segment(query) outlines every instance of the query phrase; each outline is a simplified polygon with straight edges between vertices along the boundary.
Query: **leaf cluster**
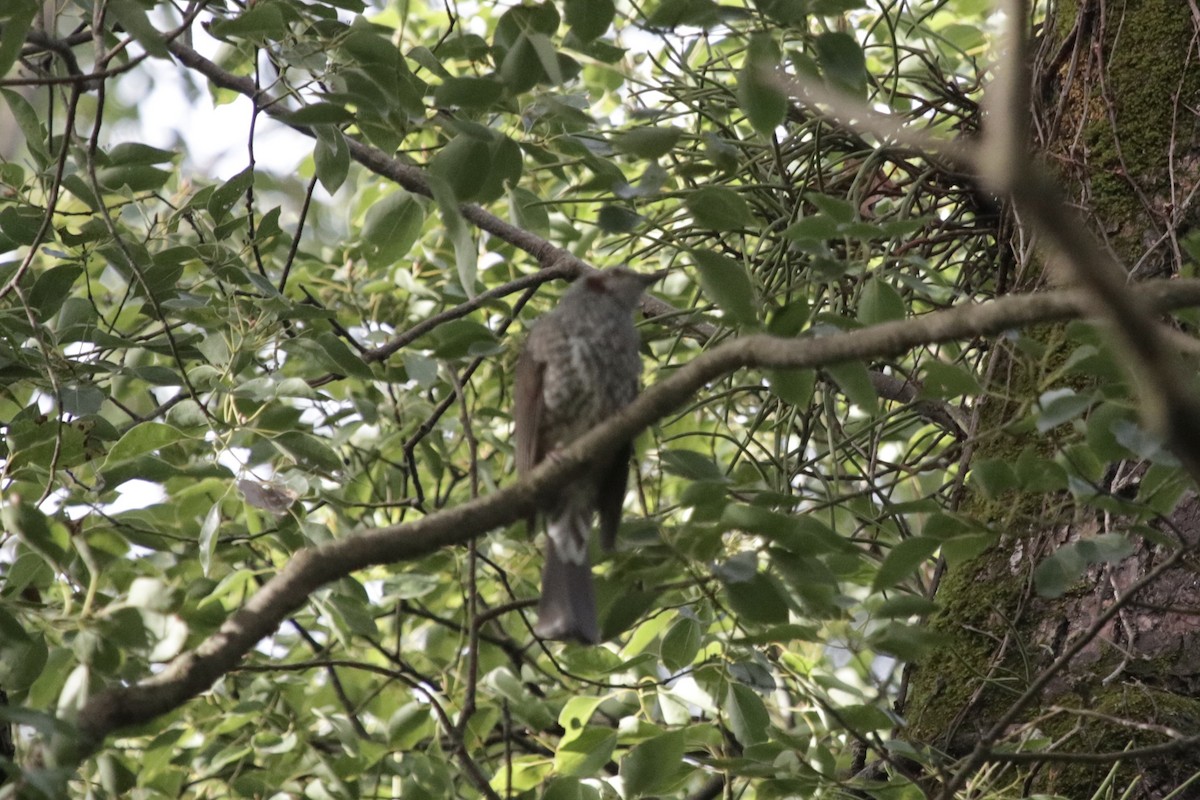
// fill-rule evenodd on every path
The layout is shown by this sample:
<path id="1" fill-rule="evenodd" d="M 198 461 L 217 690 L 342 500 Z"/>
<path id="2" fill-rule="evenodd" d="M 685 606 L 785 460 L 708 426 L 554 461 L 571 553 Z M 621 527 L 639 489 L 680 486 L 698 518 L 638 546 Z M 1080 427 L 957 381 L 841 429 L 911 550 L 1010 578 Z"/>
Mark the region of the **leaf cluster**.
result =
<path id="1" fill-rule="evenodd" d="M 61 742 L 89 695 L 145 679 L 196 648 L 301 550 L 368 529 L 433 515 L 512 481 L 511 384 L 520 335 L 557 295 L 540 241 L 596 263 L 673 270 L 654 295 L 674 308 L 641 324 L 649 383 L 722 340 L 757 331 L 790 338 L 825 337 L 1003 293 L 1013 269 L 995 200 L 937 159 L 852 130 L 783 95 L 767 73 L 779 69 L 866 100 L 941 137 L 976 131 L 988 9 L 969 0 L 867 7 L 855 0 L 619 3 L 585 0 L 499 6 L 410 3 L 374 8 L 355 0 L 212 2 L 182 13 L 174 4 L 121 0 L 94 17 L 89 3 L 61 3 L 50 45 L 35 33 L 32 1 L 0 10 L 0 89 L 21 143 L 0 162 L 0 681 L 9 699 L 0 718 Z M 536 540 L 519 525 L 415 561 L 349 575 L 321 589 L 204 696 L 109 744 L 69 780 L 74 795 L 534 797 L 682 796 L 720 788 L 763 798 L 855 791 L 910 797 L 919 791 L 898 768 L 879 781 L 854 778 L 859 746 L 887 764 L 933 755 L 896 737 L 901 662 L 920 660 L 938 640 L 921 622 L 931 612 L 936 559 L 958 566 L 1036 516 L 1031 499 L 1066 491 L 1084 508 L 1119 511 L 1140 525 L 1173 507 L 1183 485 L 1172 461 L 1138 425 L 1112 353 L 1090 326 L 1067 329 L 1071 358 L 1055 365 L 1036 336 L 1016 332 L 998 348 L 1044 378 L 1016 397 L 989 372 L 993 350 L 978 341 L 927 346 L 896 358 L 832 363 L 819 370 L 745 370 L 714 383 L 637 443 L 637 468 L 617 551 L 596 567 L 605 646 L 585 648 L 536 642 L 529 625 L 540 562 Z M 153 147 L 128 132 L 165 122 L 134 94 L 160 70 L 207 77 L 208 99 L 307 148 L 295 169 L 275 169 L 257 132 L 230 175 L 209 175 L 187 130 Z M 1125 555 L 1129 541 L 1109 535 L 1060 550 L 1034 574 L 1045 596 L 1062 595 L 1092 565 Z M 1055 446 L 967 464 L 965 449 L 1033 429 L 1057 435 Z M 1129 457 L 1151 462 L 1137 498 L 1105 491 L 1105 465 Z M 403 189 L 361 164 L 354 146 L 366 146 L 422 176 Z M 965 423 L 984 400 L 1006 404 L 1004 422 L 982 431 Z M 52 797 L 52 776 L 31 769 L 21 791 Z M 962 509 L 964 483 L 995 504 Z M 476 228 L 478 211 L 522 233 Z M 232 78 L 251 78 L 258 91 L 248 99 Z M 213 68 L 201 74 L 187 37 Z"/>

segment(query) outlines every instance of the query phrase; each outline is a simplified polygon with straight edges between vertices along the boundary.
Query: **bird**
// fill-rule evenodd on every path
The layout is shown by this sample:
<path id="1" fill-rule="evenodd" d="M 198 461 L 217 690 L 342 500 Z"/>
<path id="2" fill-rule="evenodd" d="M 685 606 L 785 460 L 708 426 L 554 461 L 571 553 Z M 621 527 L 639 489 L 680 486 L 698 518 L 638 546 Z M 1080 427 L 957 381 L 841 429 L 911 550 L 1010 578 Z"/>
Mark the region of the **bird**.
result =
<path id="1" fill-rule="evenodd" d="M 515 459 L 518 475 L 523 475 L 634 400 L 639 391 L 642 367 L 634 313 L 645 290 L 666 273 L 641 274 L 623 265 L 585 274 L 573 283 L 553 310 L 536 320 L 516 363 L 514 402 Z M 627 442 L 611 452 L 596 454 L 591 470 L 564 486 L 540 505 L 547 532 L 538 617 L 533 632 L 542 639 L 598 644 L 600 637 L 588 550 L 593 521 L 598 512 L 601 543 L 607 551 L 613 549 L 625 495 L 633 443 Z"/>

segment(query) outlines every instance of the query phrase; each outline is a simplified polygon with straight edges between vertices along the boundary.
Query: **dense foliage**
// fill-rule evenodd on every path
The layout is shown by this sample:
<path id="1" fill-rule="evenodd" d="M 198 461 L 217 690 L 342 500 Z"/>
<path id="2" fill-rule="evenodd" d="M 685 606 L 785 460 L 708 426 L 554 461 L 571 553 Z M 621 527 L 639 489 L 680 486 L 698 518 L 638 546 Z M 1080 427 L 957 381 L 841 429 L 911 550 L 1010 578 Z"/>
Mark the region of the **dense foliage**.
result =
<path id="1" fill-rule="evenodd" d="M 618 550 L 597 564 L 604 645 L 539 643 L 529 629 L 542 556 L 518 515 L 472 543 L 350 573 L 320 588 L 202 695 L 110 736 L 73 772 L 74 721 L 101 690 L 143 681 L 197 648 L 301 550 L 458 507 L 514 482 L 510 410 L 513 365 L 523 334 L 581 264 L 671 268 L 641 326 L 648 385 L 730 338 L 759 332 L 813 340 L 1001 294 L 1020 280 L 1030 254 L 1013 251 L 1001 204 L 951 161 L 849 124 L 823 104 L 790 101 L 787 80 L 834 90 L 942 140 L 975 135 L 992 35 L 989 6 L 976 0 L 751 2 L 569 0 L 531 5 L 340 0 L 9 2 L 0 9 L 0 93 L 12 118 L 0 170 L 0 570 L 0 716 L 20 724 L 8 790 L 52 796 L 67 778 L 74 796 L 199 797 L 491 797 L 788 796 L 920 797 L 911 777 L 938 758 L 905 734 L 903 666 L 939 641 L 924 623 L 940 576 L 1047 511 L 1028 502 L 963 506 L 970 456 L 1002 435 L 979 422 L 977 398 L 994 397 L 1014 430 L 1058 431 L 1054 443 L 977 462 L 969 485 L 984 499 L 1069 490 L 1079 503 L 1110 502 L 1139 519 L 1174 506 L 1183 478 L 1136 421 L 1107 344 L 1083 324 L 1039 336 L 1010 333 L 1002 363 L 985 340 L 970 338 L 800 370 L 741 369 L 711 382 L 641 437 Z M 1088 566 L 1126 554 L 1129 540 L 1112 532 L 1042 562 L 1038 588 L 1061 595 Z M 1148 505 L 1096 496 L 1105 463 L 1136 453 L 1156 461 Z M 996 383 L 1017 362 L 1039 375 L 1015 395 Z M 215 139 L 228 148 L 220 160 L 195 153 Z M 295 166 L 272 149 L 306 151 Z M 158 106 L 174 90 L 187 104 Z"/>

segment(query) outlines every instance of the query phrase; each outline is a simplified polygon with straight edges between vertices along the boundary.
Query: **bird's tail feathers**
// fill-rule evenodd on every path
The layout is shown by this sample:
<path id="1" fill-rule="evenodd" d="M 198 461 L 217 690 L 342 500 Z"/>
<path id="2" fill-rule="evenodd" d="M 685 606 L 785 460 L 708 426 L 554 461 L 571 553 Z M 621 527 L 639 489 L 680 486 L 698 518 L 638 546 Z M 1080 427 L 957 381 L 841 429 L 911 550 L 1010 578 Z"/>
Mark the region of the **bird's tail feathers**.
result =
<path id="1" fill-rule="evenodd" d="M 538 620 L 533 630 L 541 639 L 568 640 L 594 644 L 600 640 L 592 577 L 587 548 L 591 524 L 590 514 L 576 514 L 568 513 L 549 521 L 541 594 L 538 609 Z"/>

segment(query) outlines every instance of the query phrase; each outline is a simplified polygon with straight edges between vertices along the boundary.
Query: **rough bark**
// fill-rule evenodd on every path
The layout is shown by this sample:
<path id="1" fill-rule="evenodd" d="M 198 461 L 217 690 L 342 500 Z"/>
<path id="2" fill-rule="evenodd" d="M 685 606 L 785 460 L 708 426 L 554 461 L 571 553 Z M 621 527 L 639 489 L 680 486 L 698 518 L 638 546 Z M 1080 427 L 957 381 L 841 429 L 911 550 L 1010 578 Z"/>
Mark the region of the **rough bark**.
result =
<path id="1" fill-rule="evenodd" d="M 1200 592 L 1195 551 L 1200 543 L 1200 504 L 1191 488 L 1142 535 L 1121 514 L 1076 506 L 1068 494 L 995 500 L 967 495 L 963 507 L 1003 529 L 999 546 L 942 579 L 937 595 L 943 610 L 934 624 L 945 639 L 940 651 L 913 670 L 904 709 L 916 738 L 956 758 L 967 754 L 1037 676 L 1055 671 L 1020 717 L 1023 733 L 1060 740 L 1059 752 L 1092 755 L 1170 743 L 1200 730 Z M 1186 236 L 1197 228 L 1200 211 L 1192 196 L 1200 176 L 1200 138 L 1194 111 L 1200 98 L 1200 16 L 1190 4 L 1156 0 L 1062 2 L 1052 9 L 1034 50 L 1033 141 L 1104 245 L 1139 279 L 1186 275 Z M 1129 558 L 1093 569 L 1066 595 L 1050 600 L 1035 593 L 1031 576 L 1037 564 L 1063 544 L 1107 532 L 1127 533 L 1137 546 Z M 1115 779 L 1116 793 L 1132 784 L 1131 798 L 1163 798 L 1200 772 L 1197 751 L 1169 747 L 1124 761 Z M 1026 790 L 1089 797 L 1112 768 L 1112 760 L 1060 759 L 1022 765 Z M 1030 374 L 1026 361 L 997 349 L 992 396 L 1035 396 L 1039 374 Z M 1015 458 L 1026 449 L 1049 456 L 1057 443 L 1036 432 L 994 438 L 975 452 L 975 458 Z M 1111 464 L 1101 489 L 1117 498 L 1133 498 L 1147 472 L 1144 464 Z M 1020 265 L 1010 284 L 1017 292 L 1061 281 L 1053 263 L 1030 261 Z M 978 430 L 1000 430 L 1016 410 L 994 401 L 979 408 Z M 1048 328 L 1037 334 L 1050 348 L 1062 344 L 1061 328 Z M 1178 797 L 1200 797 L 1197 782 Z M 1115 602 L 1124 602 L 1121 610 L 1102 621 Z"/>

